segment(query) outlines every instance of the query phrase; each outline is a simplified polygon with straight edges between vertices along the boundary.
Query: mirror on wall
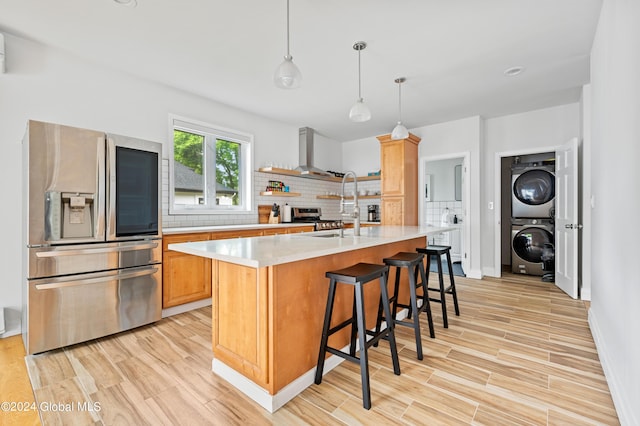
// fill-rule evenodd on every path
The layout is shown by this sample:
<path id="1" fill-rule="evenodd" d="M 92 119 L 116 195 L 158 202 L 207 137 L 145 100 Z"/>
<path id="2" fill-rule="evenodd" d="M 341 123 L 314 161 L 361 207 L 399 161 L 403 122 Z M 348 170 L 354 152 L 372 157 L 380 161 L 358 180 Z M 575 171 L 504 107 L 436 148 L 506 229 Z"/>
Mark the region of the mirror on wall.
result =
<path id="1" fill-rule="evenodd" d="M 462 168 L 463 158 L 455 158 L 451 159 L 439 160 L 426 162 L 425 173 L 425 189 L 426 201 L 462 201 Z"/>

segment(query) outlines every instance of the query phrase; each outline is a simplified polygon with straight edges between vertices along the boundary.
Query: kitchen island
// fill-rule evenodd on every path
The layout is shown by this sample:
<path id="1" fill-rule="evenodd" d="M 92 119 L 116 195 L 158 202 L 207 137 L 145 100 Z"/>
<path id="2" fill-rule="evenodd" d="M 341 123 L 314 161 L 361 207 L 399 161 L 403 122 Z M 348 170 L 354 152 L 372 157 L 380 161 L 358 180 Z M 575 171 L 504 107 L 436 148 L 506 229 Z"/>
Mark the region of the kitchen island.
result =
<path id="1" fill-rule="evenodd" d="M 342 239 L 336 231 L 329 231 L 171 244 L 168 249 L 212 259 L 212 301 L 213 309 L 212 328 L 213 370 L 270 412 L 276 410 L 313 383 L 328 288 L 325 272 L 346 267 L 358 262 L 381 263 L 383 258 L 391 256 L 400 251 L 412 251 L 426 245 L 426 236 L 452 230 L 448 227 L 414 227 L 379 226 L 361 229 L 361 236 L 353 236 L 353 230 L 345 230 Z M 333 318 L 335 324 L 351 316 L 353 294 L 350 286 L 338 286 Z M 379 297 L 378 285 L 366 287 L 365 304 L 367 327 L 374 328 Z M 344 347 L 349 343 L 349 330 L 345 329 L 331 337 L 331 346 Z M 331 356 L 325 363 L 325 372 L 336 366 L 343 359 Z M 407 295 L 400 294 L 400 299 L 406 299 Z"/>

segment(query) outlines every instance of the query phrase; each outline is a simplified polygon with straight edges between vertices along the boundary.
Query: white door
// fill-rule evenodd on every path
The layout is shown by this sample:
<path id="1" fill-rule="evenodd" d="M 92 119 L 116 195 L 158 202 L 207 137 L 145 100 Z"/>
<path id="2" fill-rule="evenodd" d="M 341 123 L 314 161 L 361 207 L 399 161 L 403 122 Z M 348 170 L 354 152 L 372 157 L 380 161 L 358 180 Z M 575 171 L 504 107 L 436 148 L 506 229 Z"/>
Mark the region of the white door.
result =
<path id="1" fill-rule="evenodd" d="M 575 137 L 565 145 L 556 150 L 556 203 L 555 226 L 555 284 L 574 299 L 578 299 L 578 236 L 579 230 L 582 226 L 578 224 L 578 142 Z"/>

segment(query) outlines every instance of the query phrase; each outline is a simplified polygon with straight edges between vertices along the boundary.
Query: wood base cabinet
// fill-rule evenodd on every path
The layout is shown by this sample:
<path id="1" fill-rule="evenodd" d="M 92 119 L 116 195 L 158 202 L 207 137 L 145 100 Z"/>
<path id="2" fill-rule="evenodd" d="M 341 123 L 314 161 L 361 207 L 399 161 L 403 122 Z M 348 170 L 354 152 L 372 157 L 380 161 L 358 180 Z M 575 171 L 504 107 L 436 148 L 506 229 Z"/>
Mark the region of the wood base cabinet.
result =
<path id="1" fill-rule="evenodd" d="M 168 244 L 185 242 L 204 241 L 211 239 L 211 233 L 182 234 L 172 235 L 163 237 L 163 309 L 211 297 L 211 260 L 206 258 L 168 250 Z"/>
<path id="2" fill-rule="evenodd" d="M 282 227 L 269 228 L 205 232 L 165 235 L 163 239 L 163 309 L 212 297 L 211 277 L 212 263 L 210 259 L 174 251 L 168 249 L 168 244 L 177 243 L 239 238 L 291 233 L 312 232 L 314 228 L 312 224 L 308 226 Z"/>
<path id="3" fill-rule="evenodd" d="M 418 145 L 421 139 L 411 133 L 407 139 L 393 140 L 389 134 L 377 137 L 380 142 L 381 174 L 381 225 L 396 225 L 405 226 L 418 225 Z"/>

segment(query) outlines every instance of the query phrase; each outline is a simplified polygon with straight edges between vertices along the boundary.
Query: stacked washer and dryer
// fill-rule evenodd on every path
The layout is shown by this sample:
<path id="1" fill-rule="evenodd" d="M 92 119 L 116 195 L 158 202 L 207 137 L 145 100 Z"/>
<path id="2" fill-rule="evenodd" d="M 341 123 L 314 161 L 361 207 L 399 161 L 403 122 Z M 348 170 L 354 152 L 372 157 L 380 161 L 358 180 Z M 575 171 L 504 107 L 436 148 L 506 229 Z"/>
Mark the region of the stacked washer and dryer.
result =
<path id="1" fill-rule="evenodd" d="M 555 258 L 554 222 L 555 206 L 555 160 L 546 160 L 541 162 L 523 163 L 513 163 L 512 168 L 511 193 L 512 197 L 512 208 L 511 257 L 512 269 L 513 273 L 542 276 L 544 281 L 554 281 L 553 267 Z"/>

